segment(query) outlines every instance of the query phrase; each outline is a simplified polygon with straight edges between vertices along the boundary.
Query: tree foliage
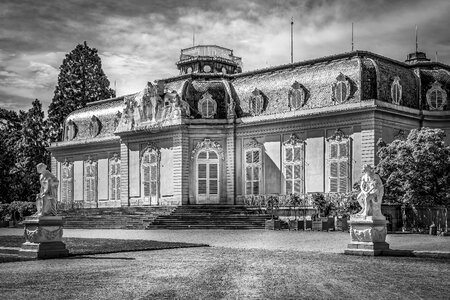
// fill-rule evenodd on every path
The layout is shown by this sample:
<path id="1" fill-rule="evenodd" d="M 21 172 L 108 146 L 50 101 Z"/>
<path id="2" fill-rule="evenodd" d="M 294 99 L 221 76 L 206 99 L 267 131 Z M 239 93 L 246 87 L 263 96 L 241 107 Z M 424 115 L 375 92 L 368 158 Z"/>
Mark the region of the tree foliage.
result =
<path id="1" fill-rule="evenodd" d="M 377 170 L 385 183 L 385 199 L 392 203 L 402 203 L 416 205 L 446 205 L 450 204 L 450 147 L 445 145 L 445 132 L 440 129 L 423 128 L 419 130 L 412 130 L 409 134 L 406 140 L 396 140 L 387 145 L 382 145 L 378 152 L 380 159 Z"/>
<path id="2" fill-rule="evenodd" d="M 32 104 L 32 108 L 28 112 L 21 111 L 17 114 L 11 111 L 1 110 L 0 115 L 1 128 L 0 129 L 0 138 L 5 142 L 0 144 L 0 168 L 1 172 L 0 176 L 0 202 L 5 203 L 9 203 L 15 201 L 33 201 L 40 188 L 39 177 L 35 169 L 36 165 L 41 162 L 49 164 L 49 154 L 46 148 L 48 145 L 48 137 L 46 123 L 40 101 L 36 99 Z"/>
<path id="3" fill-rule="evenodd" d="M 58 83 L 55 90 L 53 99 L 50 105 L 48 116 L 50 128 L 50 137 L 51 141 L 57 141 L 62 139 L 63 127 L 65 118 L 73 111 L 83 107 L 89 102 L 110 98 L 115 96 L 115 91 L 109 88 L 109 81 L 103 71 L 101 64 L 101 60 L 97 53 L 97 49 L 91 48 L 85 42 L 76 46 L 74 50 L 67 54 L 60 68 L 60 73 L 58 77 Z"/>

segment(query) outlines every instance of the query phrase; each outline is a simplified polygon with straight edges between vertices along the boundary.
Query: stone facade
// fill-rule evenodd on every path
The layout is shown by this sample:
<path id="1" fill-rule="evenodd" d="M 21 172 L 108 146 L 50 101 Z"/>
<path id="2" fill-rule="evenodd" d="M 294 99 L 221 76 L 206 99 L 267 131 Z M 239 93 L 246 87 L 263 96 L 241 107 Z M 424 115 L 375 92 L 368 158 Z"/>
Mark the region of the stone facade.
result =
<path id="1" fill-rule="evenodd" d="M 59 176 L 61 184 L 59 193 L 61 206 L 69 208 L 136 206 L 165 206 L 199 204 L 242 204 L 244 196 L 321 192 L 343 192 L 351 190 L 352 185 L 360 179 L 362 164 L 377 164 L 377 142 L 380 137 L 387 142 L 406 136 L 410 130 L 424 126 L 444 129 L 450 139 L 450 114 L 447 96 L 450 92 L 450 66 L 427 61 L 401 62 L 368 52 L 358 51 L 242 73 L 240 59 L 232 55 L 232 51 L 220 47 L 215 50 L 214 46 L 196 46 L 200 49 L 189 49 L 178 63 L 181 75 L 150 83 L 139 93 L 91 103 L 86 107 L 70 114 L 66 119 L 64 140 L 51 145 L 53 173 Z M 297 147 L 285 142 L 294 137 L 299 141 Z M 113 158 L 118 160 L 118 165 L 110 163 Z M 95 164 L 94 170 L 88 166 L 88 162 Z"/>

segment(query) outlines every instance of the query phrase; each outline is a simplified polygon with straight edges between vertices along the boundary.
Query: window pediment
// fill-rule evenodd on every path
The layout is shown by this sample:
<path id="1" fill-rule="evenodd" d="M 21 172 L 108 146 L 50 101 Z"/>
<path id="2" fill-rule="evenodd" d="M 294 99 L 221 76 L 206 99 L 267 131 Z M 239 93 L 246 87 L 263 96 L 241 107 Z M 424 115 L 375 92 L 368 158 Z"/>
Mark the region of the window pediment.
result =
<path id="1" fill-rule="evenodd" d="M 202 141 L 197 143 L 191 154 L 191 160 L 194 160 L 199 152 L 205 150 L 213 150 L 217 152 L 222 160 L 224 160 L 224 154 L 222 146 L 217 142 L 211 140 L 207 138 L 206 138 Z"/>

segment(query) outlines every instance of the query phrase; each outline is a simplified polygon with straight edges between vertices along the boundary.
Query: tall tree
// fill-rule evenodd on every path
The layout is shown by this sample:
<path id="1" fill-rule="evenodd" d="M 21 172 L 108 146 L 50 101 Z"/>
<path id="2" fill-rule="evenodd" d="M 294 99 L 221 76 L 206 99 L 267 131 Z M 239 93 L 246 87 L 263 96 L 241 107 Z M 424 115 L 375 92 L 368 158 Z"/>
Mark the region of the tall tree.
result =
<path id="1" fill-rule="evenodd" d="M 60 73 L 58 77 L 58 84 L 55 90 L 53 100 L 49 107 L 48 117 L 50 132 L 50 141 L 57 141 L 62 139 L 63 127 L 65 118 L 73 111 L 83 107 L 89 102 L 110 98 L 115 96 L 115 91 L 109 87 L 110 83 L 102 69 L 101 60 L 95 48 L 90 48 L 85 42 L 76 46 L 74 50 L 67 54 L 60 68 Z"/>
<path id="2" fill-rule="evenodd" d="M 440 129 L 423 128 L 419 130 L 412 130 L 409 134 L 406 140 L 396 140 L 388 145 L 383 145 L 378 152 L 380 161 L 377 167 L 379 173 L 385 183 L 385 192 L 386 198 L 392 202 L 415 205 L 450 205 L 450 146 L 445 145 L 445 132 Z"/>

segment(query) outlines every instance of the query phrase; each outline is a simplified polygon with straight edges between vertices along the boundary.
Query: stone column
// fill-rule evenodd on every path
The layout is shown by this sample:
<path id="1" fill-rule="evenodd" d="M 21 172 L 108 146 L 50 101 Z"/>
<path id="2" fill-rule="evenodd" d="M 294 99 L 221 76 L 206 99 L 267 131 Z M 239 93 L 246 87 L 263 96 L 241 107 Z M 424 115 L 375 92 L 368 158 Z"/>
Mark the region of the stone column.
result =
<path id="1" fill-rule="evenodd" d="M 378 159 L 376 155 L 376 143 L 378 139 L 382 136 L 382 124 L 377 124 L 375 118 L 362 123 L 361 126 L 361 164 L 365 164 L 376 165 Z"/>

